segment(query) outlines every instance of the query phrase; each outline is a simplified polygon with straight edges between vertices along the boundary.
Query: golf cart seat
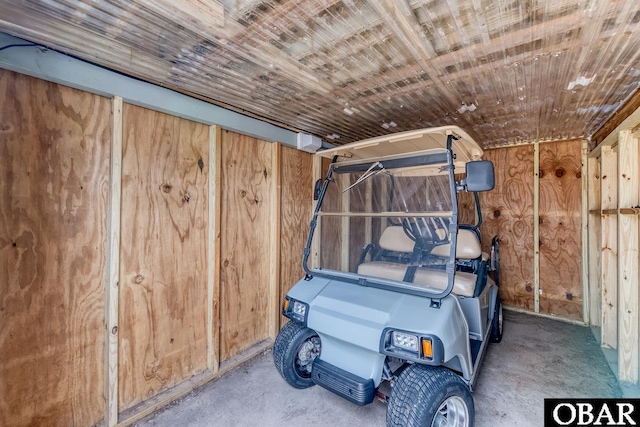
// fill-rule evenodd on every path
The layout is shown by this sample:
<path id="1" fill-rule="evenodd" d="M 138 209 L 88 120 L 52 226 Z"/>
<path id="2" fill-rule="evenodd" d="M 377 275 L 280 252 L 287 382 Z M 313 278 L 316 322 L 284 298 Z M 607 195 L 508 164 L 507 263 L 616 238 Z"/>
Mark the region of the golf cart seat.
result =
<path id="1" fill-rule="evenodd" d="M 399 262 L 393 262 L 382 260 L 372 260 L 374 261 L 361 263 L 358 267 L 358 274 L 384 278 L 392 280 L 403 281 L 409 265 Z M 389 226 L 383 231 L 378 244 L 381 250 L 396 253 L 405 254 L 407 259 L 413 253 L 415 242 L 408 237 L 401 226 Z M 456 259 L 471 260 L 479 258 L 482 254 L 479 241 L 476 234 L 471 230 L 459 228 L 456 252 Z M 415 272 L 413 283 L 433 289 L 437 291 L 445 289 L 448 283 L 448 276 L 444 270 L 434 268 L 418 267 Z M 454 280 L 453 293 L 463 296 L 473 296 L 477 280 L 477 274 L 471 272 L 457 271 Z M 450 244 L 436 246 L 430 254 L 441 257 L 449 257 Z"/>

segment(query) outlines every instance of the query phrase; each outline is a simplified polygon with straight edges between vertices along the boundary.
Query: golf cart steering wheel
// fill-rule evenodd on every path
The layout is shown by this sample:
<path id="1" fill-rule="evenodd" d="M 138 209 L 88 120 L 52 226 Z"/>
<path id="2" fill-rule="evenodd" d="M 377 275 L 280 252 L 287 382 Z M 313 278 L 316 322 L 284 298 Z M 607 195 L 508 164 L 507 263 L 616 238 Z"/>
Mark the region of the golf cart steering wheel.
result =
<path id="1" fill-rule="evenodd" d="M 449 243 L 449 236 L 448 229 L 440 218 L 437 219 L 429 217 L 408 217 L 402 219 L 402 224 L 403 230 L 408 237 L 416 243 L 420 243 L 422 247 L 437 246 L 442 244 Z"/>

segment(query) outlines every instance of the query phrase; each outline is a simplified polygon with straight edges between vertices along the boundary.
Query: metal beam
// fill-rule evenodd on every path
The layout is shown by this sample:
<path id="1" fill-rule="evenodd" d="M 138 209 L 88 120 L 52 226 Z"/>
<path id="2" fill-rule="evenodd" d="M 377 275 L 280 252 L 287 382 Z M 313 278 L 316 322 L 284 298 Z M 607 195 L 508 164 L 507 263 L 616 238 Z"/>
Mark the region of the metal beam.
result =
<path id="1" fill-rule="evenodd" d="M 270 141 L 275 141 L 297 148 L 296 133 L 263 121 L 172 91 L 168 89 L 132 78 L 57 52 L 34 46 L 10 48 L 0 51 L 0 68 L 6 69 L 107 97 L 121 96 L 125 102 L 209 125 L 218 125 L 225 129 Z M 15 44 L 27 44 L 31 42 L 0 32 L 0 47 Z"/>

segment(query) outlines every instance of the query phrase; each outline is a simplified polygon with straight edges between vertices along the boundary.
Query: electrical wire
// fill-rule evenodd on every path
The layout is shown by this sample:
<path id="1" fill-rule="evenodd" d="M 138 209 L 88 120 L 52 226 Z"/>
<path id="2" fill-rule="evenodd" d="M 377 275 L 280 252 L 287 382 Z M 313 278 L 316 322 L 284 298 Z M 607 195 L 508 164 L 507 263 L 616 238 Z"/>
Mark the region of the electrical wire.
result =
<path id="1" fill-rule="evenodd" d="M 4 46 L 0 47 L 0 51 L 10 48 L 15 47 L 27 47 L 40 46 L 44 47 L 45 46 L 34 43 L 30 43 L 28 44 L 11 44 Z"/>

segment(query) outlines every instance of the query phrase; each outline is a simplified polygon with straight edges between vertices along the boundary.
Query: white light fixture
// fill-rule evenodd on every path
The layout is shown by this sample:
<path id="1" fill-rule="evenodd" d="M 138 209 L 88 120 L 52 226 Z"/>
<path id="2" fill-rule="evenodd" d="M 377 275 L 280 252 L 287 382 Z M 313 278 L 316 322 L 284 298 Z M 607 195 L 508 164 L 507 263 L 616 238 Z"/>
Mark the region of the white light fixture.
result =
<path id="1" fill-rule="evenodd" d="M 301 150 L 309 152 L 314 153 L 322 146 L 322 140 L 318 137 L 309 134 L 297 133 L 297 148 Z"/>

